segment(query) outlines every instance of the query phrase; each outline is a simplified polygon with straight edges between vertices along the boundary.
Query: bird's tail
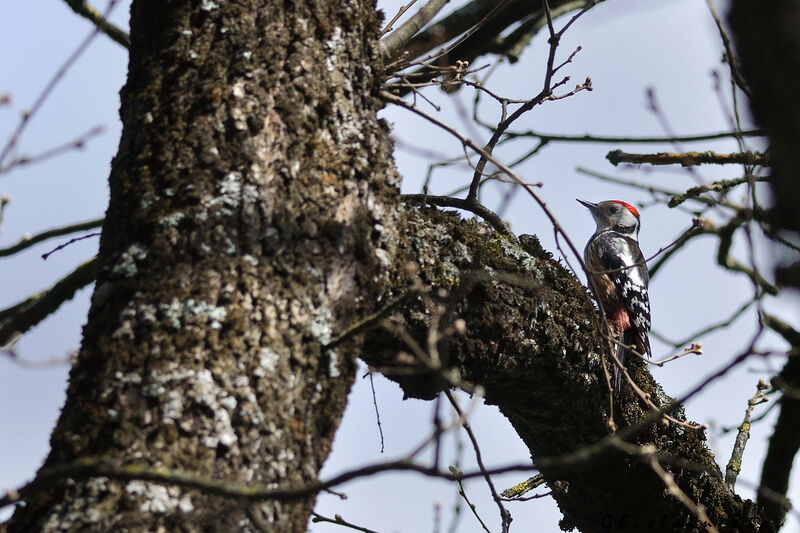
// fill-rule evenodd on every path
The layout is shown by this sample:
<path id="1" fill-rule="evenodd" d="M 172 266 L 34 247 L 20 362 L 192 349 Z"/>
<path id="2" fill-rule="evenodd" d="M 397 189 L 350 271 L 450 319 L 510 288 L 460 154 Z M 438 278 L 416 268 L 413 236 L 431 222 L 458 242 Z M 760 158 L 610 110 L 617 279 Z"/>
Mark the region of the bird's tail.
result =
<path id="1" fill-rule="evenodd" d="M 623 333 L 620 339 L 620 344 L 617 345 L 616 354 L 617 358 L 624 367 L 627 363 L 628 357 L 628 350 L 623 346 L 629 346 L 634 344 L 636 334 L 634 328 L 627 328 Z M 623 371 L 615 365 L 613 367 L 613 379 L 614 393 L 618 394 L 621 389 L 623 378 Z"/>

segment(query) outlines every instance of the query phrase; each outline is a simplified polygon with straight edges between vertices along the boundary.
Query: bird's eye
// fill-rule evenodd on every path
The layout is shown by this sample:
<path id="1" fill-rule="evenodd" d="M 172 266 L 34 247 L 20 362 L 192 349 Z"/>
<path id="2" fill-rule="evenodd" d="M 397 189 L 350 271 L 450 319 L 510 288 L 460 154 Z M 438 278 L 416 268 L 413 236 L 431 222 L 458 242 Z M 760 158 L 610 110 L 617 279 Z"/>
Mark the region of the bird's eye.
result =
<path id="1" fill-rule="evenodd" d="M 613 214 L 617 212 L 618 211 L 618 207 L 616 206 L 612 206 L 609 208 L 609 212 Z"/>

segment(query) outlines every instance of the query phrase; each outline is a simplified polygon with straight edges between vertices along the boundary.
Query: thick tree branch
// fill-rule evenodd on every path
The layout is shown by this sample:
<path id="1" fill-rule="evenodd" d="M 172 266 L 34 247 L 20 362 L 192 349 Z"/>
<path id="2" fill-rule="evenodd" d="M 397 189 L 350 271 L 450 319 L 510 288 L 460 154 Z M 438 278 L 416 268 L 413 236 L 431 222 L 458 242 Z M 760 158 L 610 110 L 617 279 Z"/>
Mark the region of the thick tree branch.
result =
<path id="1" fill-rule="evenodd" d="M 441 60 L 447 64 L 455 64 L 456 60 L 472 61 L 482 55 L 513 49 L 515 43 L 526 42 L 525 35 L 531 31 L 529 27 L 523 30 L 512 39 L 506 41 L 500 36 L 506 29 L 518 22 L 525 24 L 530 21 L 536 21 L 536 29 L 542 28 L 542 24 L 537 22 L 545 19 L 541 0 L 511 0 L 477 31 Z M 497 0 L 474 0 L 430 25 L 411 39 L 405 49 L 408 53 L 408 59 L 418 58 L 464 33 L 477 24 L 492 10 L 497 6 Z M 575 9 L 589 4 L 590 2 L 577 3 L 569 0 L 557 0 L 550 3 L 551 12 L 555 15 L 563 14 L 562 6 L 566 5 Z M 518 49 L 513 57 L 518 58 Z"/>
<path id="2" fill-rule="evenodd" d="M 654 531 L 701 527 L 695 515 L 679 501 L 665 495 L 663 479 L 655 475 L 649 461 L 631 460 L 629 454 L 642 455 L 641 445 L 654 445 L 660 457 L 673 457 L 694 465 L 694 470 L 676 468 L 673 473 L 676 485 L 689 500 L 703 505 L 710 521 L 723 530 L 757 531 L 761 520 L 755 505 L 741 500 L 727 488 L 701 433 L 672 424 L 640 423 L 649 410 L 628 391 L 618 402 L 616 422 L 633 448 L 625 448 L 618 436 L 607 442 L 604 379 L 599 355 L 604 345 L 599 335 L 600 323 L 583 287 L 529 236 L 521 236 L 519 245 L 491 231 L 486 225 L 429 209 L 406 209 L 408 233 L 403 241 L 421 258 L 419 275 L 424 282 L 447 291 L 438 303 L 446 308 L 446 320 L 465 320 L 467 334 L 444 338 L 437 348 L 443 364 L 467 383 L 483 387 L 487 403 L 497 405 L 530 449 L 534 461 L 549 482 L 568 481 L 570 490 L 554 496 L 565 515 L 565 524 L 573 525 L 585 532 L 608 530 L 609 523 L 654 523 Z M 389 369 L 386 375 L 400 384 L 407 396 L 431 398 L 446 385 L 434 375 L 399 371 L 415 369 L 415 364 L 396 356 L 405 347 L 390 334 L 376 330 L 368 334 L 363 358 L 379 369 Z M 674 417 L 684 418 L 651 378 L 642 361 L 630 364 L 631 375 L 660 408 L 668 407 Z M 416 338 L 425 339 L 431 325 L 424 310 L 414 306 L 399 319 Z M 635 433 L 623 431 L 635 426 Z M 593 443 L 605 443 L 593 449 Z"/>

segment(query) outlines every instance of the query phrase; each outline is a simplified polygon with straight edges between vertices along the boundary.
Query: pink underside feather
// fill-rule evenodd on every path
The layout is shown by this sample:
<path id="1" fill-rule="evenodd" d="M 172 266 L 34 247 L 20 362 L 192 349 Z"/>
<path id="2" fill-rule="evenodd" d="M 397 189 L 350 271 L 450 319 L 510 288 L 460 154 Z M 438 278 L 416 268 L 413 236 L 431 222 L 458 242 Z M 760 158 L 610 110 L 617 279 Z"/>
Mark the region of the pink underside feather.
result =
<path id="1" fill-rule="evenodd" d="M 627 310 L 621 307 L 610 314 L 609 319 L 615 324 L 619 331 L 623 331 L 627 329 L 631 326 L 629 316 Z"/>

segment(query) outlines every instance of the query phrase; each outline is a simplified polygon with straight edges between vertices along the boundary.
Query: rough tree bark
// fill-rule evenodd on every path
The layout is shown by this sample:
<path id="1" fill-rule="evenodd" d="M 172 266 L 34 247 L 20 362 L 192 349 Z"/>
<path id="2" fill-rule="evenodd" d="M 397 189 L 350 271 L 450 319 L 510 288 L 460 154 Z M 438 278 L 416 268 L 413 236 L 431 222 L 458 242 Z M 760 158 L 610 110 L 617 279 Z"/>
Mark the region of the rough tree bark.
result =
<path id="1" fill-rule="evenodd" d="M 352 381 L 355 353 L 387 372 L 411 396 L 430 398 L 445 386 L 436 371 L 406 376 L 390 372 L 407 360 L 396 356 L 405 346 L 382 329 L 365 336 L 363 350 L 351 339 L 332 352 L 321 349 L 343 330 L 410 286 L 408 261 L 418 264 L 418 275 L 447 310 L 446 320 L 465 319 L 468 333 L 447 338 L 439 348 L 446 366 L 467 382 L 479 384 L 513 424 L 548 481 L 568 480 L 569 491 L 556 497 L 565 517 L 562 525 L 587 531 L 692 531 L 704 528 L 670 493 L 641 454 L 625 455 L 609 436 L 598 320 L 583 286 L 530 237 L 518 241 L 498 235 L 485 225 L 456 215 L 400 204 L 388 133 L 376 118 L 381 75 L 375 8 L 368 0 L 291 2 L 251 0 L 237 2 L 133 0 L 129 78 L 122 94 L 123 137 L 111 171 L 111 198 L 100 249 L 98 280 L 80 354 L 71 375 L 67 399 L 44 470 L 86 456 L 101 456 L 116 463 L 174 467 L 216 479 L 264 485 L 301 486 L 314 481 L 329 450 Z M 28 496 L 4 529 L 8 531 L 248 531 L 259 521 L 276 531 L 304 531 L 314 498 L 254 505 L 176 487 L 96 478 L 59 481 Z M 628 435 L 629 443 L 653 445 L 687 496 L 704 505 L 714 524 L 728 531 L 758 531 L 764 522 L 758 508 L 727 490 L 701 433 L 653 422 Z M 401 311 L 405 328 L 423 339 L 430 325 L 430 311 L 417 302 Z M 637 424 L 647 412 L 630 393 L 619 399 L 615 419 L 620 428 Z M 633 374 L 657 404 L 669 403 L 642 364 L 633 364 Z"/>
<path id="2" fill-rule="evenodd" d="M 394 255 L 397 181 L 386 131 L 377 120 L 377 16 L 370 1 L 289 3 L 271 0 L 233 2 L 136 0 L 132 3 L 129 77 L 121 95 L 122 140 L 110 176 L 110 203 L 101 241 L 99 274 L 80 354 L 71 373 L 67 401 L 51 440 L 52 450 L 43 468 L 87 456 L 104 456 L 119 464 L 138 463 L 193 471 L 214 479 L 263 484 L 278 483 L 304 485 L 314 480 L 329 451 L 355 373 L 350 344 L 321 356 L 320 349 L 341 328 L 371 311 Z M 8 531 L 232 531 L 247 527 L 242 503 L 135 481 L 127 483 L 93 479 L 60 483 L 26 503 L 7 525 Z M 304 531 L 314 498 L 293 502 L 266 502 L 256 511 L 278 531 Z"/>

